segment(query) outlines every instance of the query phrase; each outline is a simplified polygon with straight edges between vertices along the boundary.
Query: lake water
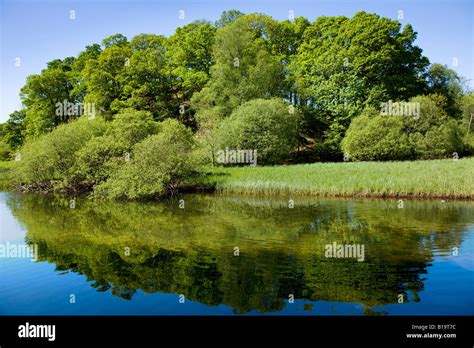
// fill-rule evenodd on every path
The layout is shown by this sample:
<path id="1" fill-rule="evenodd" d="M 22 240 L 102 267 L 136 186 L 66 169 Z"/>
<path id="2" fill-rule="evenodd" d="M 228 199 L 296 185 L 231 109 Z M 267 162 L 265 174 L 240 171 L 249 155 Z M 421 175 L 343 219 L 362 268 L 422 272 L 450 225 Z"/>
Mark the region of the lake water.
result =
<path id="1" fill-rule="evenodd" d="M 71 200 L 37 194 L 0 193 L 1 241 L 3 255 L 0 259 L 0 315 L 241 315 L 474 315 L 474 202 L 329 199 L 288 197 L 284 199 L 205 195 L 188 195 L 163 203 L 126 203 L 89 201 L 84 199 Z M 25 245 L 38 253 L 18 255 Z M 328 254 L 335 245 L 335 254 Z"/>

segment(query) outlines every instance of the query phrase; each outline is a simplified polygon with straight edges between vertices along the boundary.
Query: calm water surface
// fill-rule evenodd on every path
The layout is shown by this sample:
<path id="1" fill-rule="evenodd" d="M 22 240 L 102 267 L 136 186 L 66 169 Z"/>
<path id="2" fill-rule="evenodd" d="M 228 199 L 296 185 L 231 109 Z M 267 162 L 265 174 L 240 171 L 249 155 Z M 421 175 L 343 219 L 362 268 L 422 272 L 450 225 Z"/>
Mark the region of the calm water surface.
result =
<path id="1" fill-rule="evenodd" d="M 184 196 L 184 210 L 178 200 L 161 203 L 124 203 L 77 200 L 73 209 L 69 200 L 36 194 L 0 193 L 1 246 L 20 249 L 22 245 L 29 245 L 38 251 L 34 261 L 27 257 L 13 257 L 12 251 L 0 260 L 0 315 L 84 315 L 88 314 L 135 315 L 227 315 L 231 314 L 308 315 L 474 315 L 474 202 L 405 201 L 402 209 L 396 200 L 365 200 L 294 198 L 294 208 L 288 208 L 288 199 L 201 195 Z M 356 245 L 364 247 L 363 262 L 353 257 L 326 258 L 326 245 Z"/>

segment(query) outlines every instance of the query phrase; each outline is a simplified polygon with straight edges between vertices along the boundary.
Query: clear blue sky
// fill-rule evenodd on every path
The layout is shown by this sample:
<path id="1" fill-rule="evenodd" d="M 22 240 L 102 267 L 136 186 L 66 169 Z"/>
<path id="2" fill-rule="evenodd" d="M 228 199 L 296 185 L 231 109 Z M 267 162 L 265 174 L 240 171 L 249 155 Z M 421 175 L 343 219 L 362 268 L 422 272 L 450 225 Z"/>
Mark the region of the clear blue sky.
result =
<path id="1" fill-rule="evenodd" d="M 470 85 L 474 86 L 474 70 L 473 63 L 474 51 L 473 34 L 474 0 L 384 0 L 374 1 L 336 0 L 226 0 L 154 0 L 113 0 L 94 1 L 90 0 L 75 1 L 61 0 L 0 0 L 0 59 L 0 122 L 4 122 L 12 111 L 21 108 L 19 93 L 28 75 L 39 73 L 50 60 L 77 55 L 87 44 L 100 43 L 103 38 L 115 33 L 121 33 L 130 38 L 139 33 L 156 33 L 168 36 L 174 32 L 175 28 L 198 19 L 217 20 L 223 10 L 238 9 L 245 13 L 262 12 L 270 15 L 279 20 L 288 19 L 288 11 L 293 10 L 296 16 L 305 16 L 311 21 L 322 15 L 344 15 L 349 17 L 361 10 L 398 20 L 399 10 L 403 11 L 402 24 L 410 23 L 418 33 L 417 43 L 431 62 L 446 64 L 471 81 Z M 185 10 L 185 20 L 179 19 L 179 10 Z M 21 67 L 15 67 L 15 57 L 21 58 Z M 75 20 L 70 19 L 70 10 L 75 10 Z M 457 58 L 458 65 L 453 67 L 453 58 Z"/>

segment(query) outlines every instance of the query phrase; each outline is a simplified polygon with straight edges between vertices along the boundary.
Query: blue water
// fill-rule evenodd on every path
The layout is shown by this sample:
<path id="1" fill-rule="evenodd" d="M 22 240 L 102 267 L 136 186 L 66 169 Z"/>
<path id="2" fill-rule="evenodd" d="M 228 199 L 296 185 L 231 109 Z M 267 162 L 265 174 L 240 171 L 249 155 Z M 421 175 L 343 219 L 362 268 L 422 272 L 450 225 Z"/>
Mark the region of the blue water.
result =
<path id="1" fill-rule="evenodd" d="M 110 264 L 97 263 L 77 250 L 91 250 L 92 256 L 101 251 L 110 256 L 114 247 L 103 239 L 94 240 L 88 232 L 91 227 L 77 224 L 77 219 L 69 226 L 64 226 L 64 221 L 71 221 L 72 217 L 61 220 L 61 230 L 56 219 L 59 215 L 42 199 L 38 202 L 32 197 L 33 205 L 25 204 L 25 196 L 7 193 L 0 193 L 1 242 L 19 245 L 32 240 L 46 244 L 53 255 L 41 255 L 36 263 L 28 258 L 0 258 L 0 315 L 9 315 L 295 315 L 474 315 L 474 209 L 471 203 L 451 203 L 444 220 L 431 216 L 433 203 L 416 202 L 414 217 L 424 215 L 438 223 L 428 228 L 439 227 L 439 231 L 417 231 L 417 219 L 406 221 L 407 230 L 401 232 L 398 219 L 392 226 L 388 219 L 385 226 L 379 225 L 381 220 L 370 220 L 364 213 L 379 207 L 382 203 L 353 202 L 349 200 L 319 201 L 317 210 L 306 205 L 282 221 L 277 216 L 281 215 L 281 208 L 246 202 L 242 212 L 235 209 L 236 202 L 216 197 L 206 201 L 225 200 L 214 206 L 200 207 L 198 220 L 193 220 L 197 212 L 189 212 L 189 225 L 180 225 L 179 232 L 185 241 L 174 250 L 177 256 L 161 257 L 169 237 L 153 237 L 153 243 L 132 232 L 123 232 L 125 225 L 121 225 L 116 240 L 132 235 L 135 244 L 161 243 L 152 247 L 150 253 L 131 262 L 106 258 Z M 368 252 L 364 264 L 349 260 L 354 271 L 349 273 L 318 270 L 329 262 L 342 262 L 324 259 L 311 248 L 321 237 L 305 231 L 321 210 L 327 216 L 340 215 L 341 209 L 349 212 L 350 219 L 357 217 L 364 222 L 370 221 L 374 226 L 357 232 L 354 236 L 364 241 Z M 215 224 L 215 214 L 222 214 L 222 206 L 234 216 L 219 224 L 216 240 L 198 240 L 193 233 L 193 224 L 201 218 L 209 224 Z M 297 241 L 287 234 L 253 235 L 238 219 L 240 213 L 243 220 L 251 214 L 253 228 L 256 219 L 261 219 L 261 231 L 272 231 L 279 225 L 283 231 L 299 230 Z M 252 244 L 252 248 L 240 255 L 238 263 L 228 266 L 236 260 L 231 251 L 223 253 L 227 246 Z M 324 238 L 337 240 L 341 235 L 341 225 L 330 222 L 324 233 Z M 85 221 L 94 224 L 94 234 L 101 230 L 96 221 L 91 221 L 84 209 Z M 136 224 L 147 224 L 142 215 L 135 216 L 129 211 L 129 217 L 136 218 Z M 131 298 L 113 291 L 122 288 L 133 293 Z M 286 294 L 295 292 L 295 303 L 289 303 Z M 160 267 L 171 271 L 159 273 L 160 277 L 153 276 Z M 398 303 L 396 296 L 404 292 L 404 303 Z M 110 226 L 103 225 L 104 235 L 110 235 Z M 160 209 L 170 209 L 169 214 L 179 214 L 165 204 Z M 93 287 L 100 280 L 107 288 Z M 42 212 L 38 204 L 50 207 Z M 184 303 L 180 303 L 180 294 L 185 294 Z M 419 243 L 409 250 L 404 246 Z M 39 214 L 45 218 L 38 224 Z M 457 248 L 457 255 L 453 255 L 452 248 Z M 70 300 L 72 294 L 76 298 L 73 304 Z M 49 228 L 58 232 L 51 235 Z M 187 244 L 186 238 L 194 241 Z"/>

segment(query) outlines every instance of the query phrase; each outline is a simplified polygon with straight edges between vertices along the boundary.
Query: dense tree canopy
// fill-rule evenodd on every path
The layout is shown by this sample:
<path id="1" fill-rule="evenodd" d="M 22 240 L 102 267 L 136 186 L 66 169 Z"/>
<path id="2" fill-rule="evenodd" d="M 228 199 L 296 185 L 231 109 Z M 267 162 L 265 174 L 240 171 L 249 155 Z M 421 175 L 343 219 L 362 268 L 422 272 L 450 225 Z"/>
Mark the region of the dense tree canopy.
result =
<path id="1" fill-rule="evenodd" d="M 217 32 L 213 52 L 215 62 L 211 69 L 211 77 L 207 85 L 193 97 L 193 101 L 197 108 L 203 113 L 207 112 L 209 108 L 215 108 L 222 117 L 229 116 L 234 109 L 246 101 L 257 98 L 267 98 L 282 95 L 281 86 L 284 77 L 282 67 L 277 57 L 270 53 L 259 29 L 259 25 L 263 26 L 269 18 L 261 16 L 255 18 L 246 16 L 241 16 L 232 23 L 222 28 Z"/>
<path id="2" fill-rule="evenodd" d="M 298 96 L 298 104 L 307 109 L 311 126 L 308 131 L 315 131 L 318 136 L 337 147 L 352 118 L 366 106 L 370 105 L 378 107 L 379 102 L 391 99 L 406 99 L 420 93 L 426 83 L 424 77 L 429 60 L 421 55 L 421 49 L 414 45 L 416 34 L 409 24 L 402 29 L 399 22 L 373 14 L 359 12 L 353 18 L 339 17 L 320 17 L 305 30 L 302 43 L 295 61 L 295 83 Z"/>

